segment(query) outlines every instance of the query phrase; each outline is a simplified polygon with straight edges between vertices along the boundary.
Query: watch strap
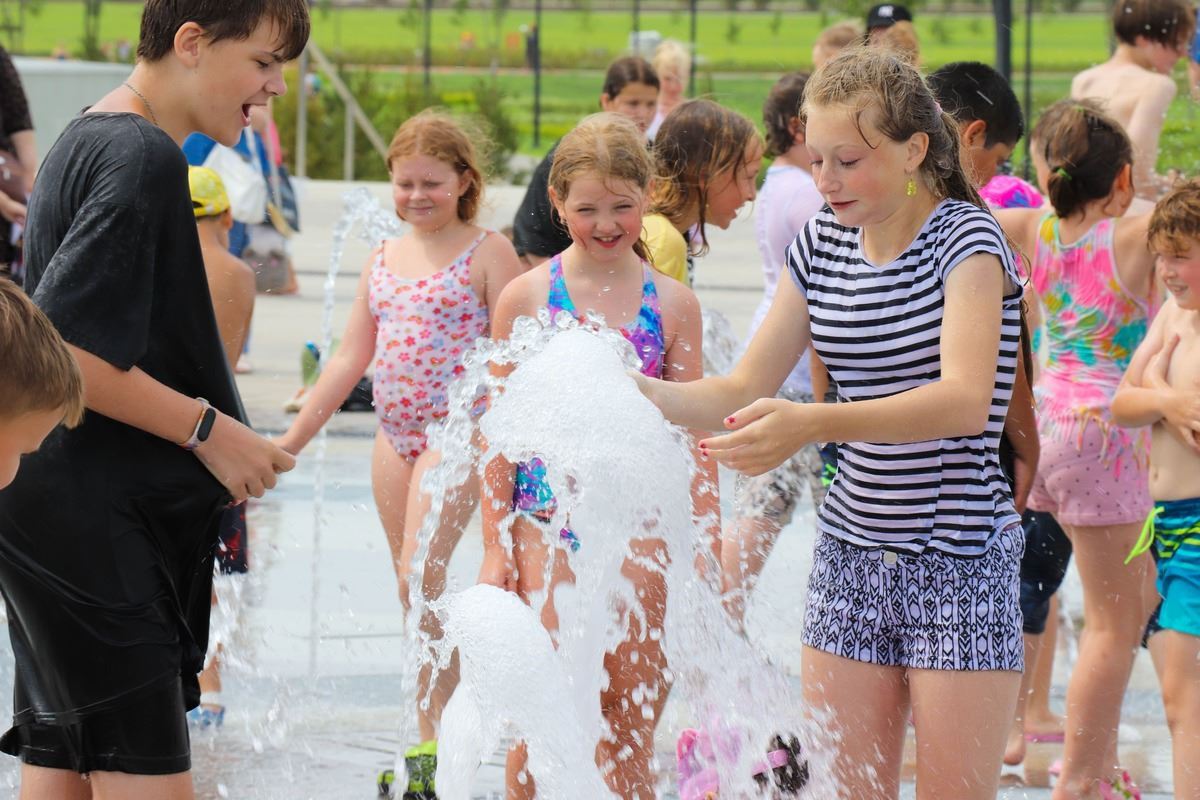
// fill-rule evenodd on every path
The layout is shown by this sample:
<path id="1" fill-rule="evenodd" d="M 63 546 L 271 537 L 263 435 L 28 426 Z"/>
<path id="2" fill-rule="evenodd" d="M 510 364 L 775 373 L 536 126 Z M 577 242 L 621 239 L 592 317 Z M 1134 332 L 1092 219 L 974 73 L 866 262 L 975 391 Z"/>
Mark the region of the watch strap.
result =
<path id="1" fill-rule="evenodd" d="M 208 438 L 216 418 L 216 410 L 205 398 L 195 398 L 202 404 L 202 409 L 192 433 L 188 440 L 181 444 L 183 448 L 189 451 L 193 451 Z"/>

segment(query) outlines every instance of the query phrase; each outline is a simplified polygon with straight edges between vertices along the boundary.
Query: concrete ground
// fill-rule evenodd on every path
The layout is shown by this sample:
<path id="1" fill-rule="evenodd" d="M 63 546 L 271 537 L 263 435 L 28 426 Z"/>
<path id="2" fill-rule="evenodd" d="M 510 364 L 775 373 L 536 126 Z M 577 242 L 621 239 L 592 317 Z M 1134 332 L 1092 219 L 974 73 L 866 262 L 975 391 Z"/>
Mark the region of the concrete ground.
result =
<path id="1" fill-rule="evenodd" d="M 398 666 L 404 644 L 396 585 L 369 487 L 369 450 L 375 427 L 373 414 L 341 414 L 330 423 L 322 500 L 317 504 L 315 443 L 268 497 L 251 505 L 252 573 L 240 632 L 228 651 L 224 697 L 229 713 L 219 734 L 197 736 L 194 743 L 195 780 L 199 798 L 362 800 L 375 796 L 375 774 L 391 763 L 398 746 L 397 721 L 410 710 L 401 705 Z M 238 379 L 252 422 L 263 432 L 281 432 L 289 421 L 281 406 L 299 385 L 299 355 L 304 341 L 320 339 L 323 292 L 333 227 L 339 218 L 345 184 L 314 182 L 302 186 L 303 232 L 292 241 L 302 290 L 297 297 L 258 296 L 251 344 L 252 373 Z M 801 605 L 811 543 L 812 509 L 805 503 L 767 564 L 750 617 L 751 632 L 775 661 L 794 672 L 798 665 Z M 696 288 L 702 303 L 727 315 L 740 336 L 760 298 L 761 282 L 753 226 L 746 211 L 727 231 L 713 231 L 711 253 L 700 262 Z M 1170 747 L 1153 672 L 1144 654 L 1139 660 L 1126 704 L 1121 756 L 1150 798 L 1170 797 Z M 1007 776 L 1000 798 L 1049 798 L 1047 767 L 1059 755 L 1060 745 L 1034 745 L 1023 769 Z M 355 240 L 347 248 L 334 284 L 334 330 L 340 333 L 368 246 Z M 472 585 L 482 554 L 476 518 L 467 531 L 451 565 L 451 591 Z M 524 190 L 499 186 L 491 191 L 482 223 L 497 228 L 509 223 Z M 664 771 L 673 770 L 673 733 L 689 722 L 678 705 L 669 705 L 658 739 Z M 481 772 L 476 798 L 502 797 L 502 759 L 498 754 Z M 16 787 L 15 766 L 9 761 L 0 764 L 0 787 Z M 387 209 L 391 199 L 385 185 L 368 187 Z M 11 681 L 11 657 L 0 658 L 0 677 Z M 1060 669 L 1054 690 L 1060 708 L 1065 676 Z M 901 794 L 915 796 L 910 776 Z"/>

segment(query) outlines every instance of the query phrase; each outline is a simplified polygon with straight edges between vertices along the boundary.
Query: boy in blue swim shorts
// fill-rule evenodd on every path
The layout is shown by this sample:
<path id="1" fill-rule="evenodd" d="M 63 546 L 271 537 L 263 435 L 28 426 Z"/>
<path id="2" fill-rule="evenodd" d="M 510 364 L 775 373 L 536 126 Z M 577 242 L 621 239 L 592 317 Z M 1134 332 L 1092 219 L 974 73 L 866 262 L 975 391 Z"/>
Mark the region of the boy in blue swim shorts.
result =
<path id="1" fill-rule="evenodd" d="M 1176 187 L 1157 204 L 1149 226 L 1149 244 L 1158 257 L 1158 272 L 1170 295 L 1134 357 L 1111 407 L 1115 421 L 1122 426 L 1135 427 L 1153 424 L 1150 487 L 1156 506 L 1133 554 L 1151 548 L 1158 568 L 1157 589 L 1162 598 L 1158 631 L 1150 638 L 1173 742 L 1175 791 L 1177 797 L 1200 797 L 1200 183 L 1193 181 Z"/>

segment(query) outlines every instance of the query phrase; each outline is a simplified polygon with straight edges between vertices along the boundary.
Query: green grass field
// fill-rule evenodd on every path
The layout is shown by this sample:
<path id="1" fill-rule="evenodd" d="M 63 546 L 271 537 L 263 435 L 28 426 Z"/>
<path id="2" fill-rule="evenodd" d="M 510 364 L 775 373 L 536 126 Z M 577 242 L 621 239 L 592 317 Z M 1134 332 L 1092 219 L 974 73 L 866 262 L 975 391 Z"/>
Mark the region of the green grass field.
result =
<path id="1" fill-rule="evenodd" d="M 511 11 L 498 21 L 490 14 L 470 10 L 459 16 L 448 10 L 435 12 L 432 32 L 435 63 L 441 65 L 432 78 L 436 92 L 450 99 L 467 97 L 482 78 L 494 80 L 505 94 L 504 104 L 517 128 L 521 153 L 538 154 L 582 117 L 597 109 L 602 66 L 625 48 L 632 21 L 630 14 L 566 12 L 545 13 L 543 20 L 542 142 L 533 145 L 533 76 L 526 71 L 505 68 L 489 79 L 486 69 L 454 70 L 456 66 L 486 67 L 492 63 L 520 66 L 524 54 L 520 26 L 532 21 L 531 13 Z M 816 14 L 706 13 L 699 17 L 698 38 L 701 63 L 696 90 L 757 120 L 769 86 L 781 71 L 810 67 L 811 42 L 827 20 Z M 313 38 L 331 55 L 352 63 L 368 62 L 380 88 L 401 89 L 403 81 L 419 88 L 420 28 L 417 18 L 400 10 L 347 9 L 314 13 Z M 1108 56 L 1107 20 L 1100 14 L 1048 14 L 1035 17 L 1032 119 L 1048 104 L 1066 94 L 1071 73 Z M 956 59 L 992 61 L 994 31 L 990 15 L 919 15 L 923 64 L 928 70 Z M 23 39 L 23 52 L 47 54 L 59 46 L 77 50 L 82 33 L 83 3 L 46 3 L 38 15 L 29 17 Z M 1198 110 L 1187 97 L 1180 67 L 1181 93 L 1170 109 L 1163 134 L 1160 168 L 1177 167 L 1192 175 L 1200 170 L 1200 156 L 1191 130 Z M 103 6 L 101 41 L 136 40 L 140 4 L 108 3 Z M 687 40 L 689 19 L 685 13 L 642 15 L 641 28 Z M 329 120 L 329 131 L 311 132 L 310 138 L 327 137 L 329 178 L 340 174 L 340 129 Z M 1023 64 L 1024 23 L 1019 20 L 1014 35 L 1016 64 Z M 377 123 L 384 138 L 390 136 L 394 114 L 378 114 Z M 472 35 L 475 47 L 462 50 L 464 31 Z M 290 113 L 292 97 L 281 103 L 281 113 Z M 360 161 L 370 169 L 374 156 L 366 153 Z M 730 19 L 739 27 L 731 39 Z"/>
<path id="2" fill-rule="evenodd" d="M 812 41 L 823 26 L 834 19 L 808 13 L 705 13 L 698 19 L 698 52 L 703 64 L 723 70 L 776 71 L 809 67 Z M 397 10 L 365 8 L 314 12 L 314 40 L 332 54 L 343 53 L 350 60 L 400 64 L 419 63 L 422 31 L 418 16 Z M 524 50 L 520 27 L 533 21 L 530 11 L 510 11 L 499 20 L 482 11 L 467 11 L 460 15 L 444 10 L 435 12 L 432 30 L 433 52 L 438 63 L 489 65 L 495 55 L 502 65 L 521 65 Z M 632 14 L 569 12 L 544 13 L 541 37 L 545 67 L 599 67 L 626 49 Z M 1048 14 L 1035 17 L 1035 71 L 1074 71 L 1107 56 L 1106 20 L 1099 14 Z M 959 59 L 991 59 L 994 31 L 990 15 L 922 15 L 917 22 L 925 64 L 932 67 Z M 20 50 L 32 54 L 48 54 L 61 45 L 71 52 L 79 49 L 83 22 L 82 3 L 46 3 L 36 15 L 29 15 Z M 100 33 L 102 43 L 124 38 L 136 42 L 140 4 L 108 3 L 103 6 Z M 682 14 L 643 14 L 640 27 L 687 41 L 689 16 Z M 460 46 L 465 32 L 473 37 L 474 47 L 466 51 Z M 1023 42 L 1024 22 L 1018 22 L 1013 37 Z"/>

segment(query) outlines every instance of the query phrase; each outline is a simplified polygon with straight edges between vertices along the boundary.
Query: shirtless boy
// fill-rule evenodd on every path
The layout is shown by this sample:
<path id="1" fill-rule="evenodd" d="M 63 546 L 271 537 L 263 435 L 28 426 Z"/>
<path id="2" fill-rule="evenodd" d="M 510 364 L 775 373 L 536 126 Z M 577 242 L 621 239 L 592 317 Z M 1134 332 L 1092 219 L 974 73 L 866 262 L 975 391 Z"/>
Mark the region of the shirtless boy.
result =
<path id="1" fill-rule="evenodd" d="M 1167 110 L 1176 93 L 1176 85 L 1170 74 L 1178 61 L 1187 54 L 1196 25 L 1195 14 L 1187 0 L 1117 0 L 1112 11 L 1112 25 L 1118 46 L 1108 61 L 1077 74 L 1072 82 L 1070 97 L 1077 99 L 1094 98 L 1103 102 L 1108 113 L 1126 129 L 1134 148 L 1134 185 L 1140 197 L 1154 200 L 1170 186 L 1170 178 L 1155 174 L 1159 140 Z"/>
<path id="2" fill-rule="evenodd" d="M 1193 181 L 1175 188 L 1157 205 L 1149 224 L 1149 245 L 1158 257 L 1158 271 L 1170 295 L 1132 361 L 1111 406 L 1115 422 L 1128 428 L 1152 424 L 1150 487 L 1156 506 L 1150 543 L 1145 531 L 1137 549 L 1152 547 L 1158 570 L 1157 587 L 1163 599 L 1158 621 L 1162 629 L 1151 638 L 1173 744 L 1175 793 L 1179 797 L 1200 797 L 1200 183 Z"/>

